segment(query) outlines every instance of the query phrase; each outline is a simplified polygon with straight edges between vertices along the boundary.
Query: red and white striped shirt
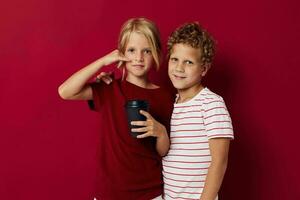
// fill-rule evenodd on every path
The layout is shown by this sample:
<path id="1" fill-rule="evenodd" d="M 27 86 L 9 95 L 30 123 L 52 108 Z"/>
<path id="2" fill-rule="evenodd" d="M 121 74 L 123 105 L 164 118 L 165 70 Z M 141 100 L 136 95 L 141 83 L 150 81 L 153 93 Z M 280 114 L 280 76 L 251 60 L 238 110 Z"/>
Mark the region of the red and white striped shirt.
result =
<path id="1" fill-rule="evenodd" d="M 211 157 L 208 140 L 212 138 L 228 138 L 233 139 L 233 130 L 230 116 L 222 97 L 212 92 L 207 88 L 203 88 L 197 95 L 187 102 L 181 103 L 176 103 L 175 102 L 171 120 L 171 131 L 170 135 L 171 145 L 167 156 L 163 158 L 164 197 L 166 200 L 170 199 L 191 200 L 195 199 L 199 200 L 205 183 L 206 177 L 211 161 Z"/>

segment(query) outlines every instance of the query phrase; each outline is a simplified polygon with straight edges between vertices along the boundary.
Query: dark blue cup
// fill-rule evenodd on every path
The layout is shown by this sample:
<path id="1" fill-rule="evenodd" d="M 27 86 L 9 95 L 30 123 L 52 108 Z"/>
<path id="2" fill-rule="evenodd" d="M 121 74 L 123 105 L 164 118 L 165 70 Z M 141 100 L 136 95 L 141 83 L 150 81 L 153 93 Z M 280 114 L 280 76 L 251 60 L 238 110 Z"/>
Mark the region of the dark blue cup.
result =
<path id="1" fill-rule="evenodd" d="M 143 132 L 131 132 L 131 129 L 134 128 L 139 128 L 143 126 L 141 126 L 131 125 L 131 121 L 146 121 L 146 117 L 144 115 L 140 114 L 140 110 L 143 110 L 149 112 L 149 103 L 145 100 L 141 100 L 138 99 L 134 100 L 128 100 L 125 104 L 125 108 L 127 115 L 128 124 L 130 132 L 130 135 L 135 138 L 140 134 L 143 134 Z"/>

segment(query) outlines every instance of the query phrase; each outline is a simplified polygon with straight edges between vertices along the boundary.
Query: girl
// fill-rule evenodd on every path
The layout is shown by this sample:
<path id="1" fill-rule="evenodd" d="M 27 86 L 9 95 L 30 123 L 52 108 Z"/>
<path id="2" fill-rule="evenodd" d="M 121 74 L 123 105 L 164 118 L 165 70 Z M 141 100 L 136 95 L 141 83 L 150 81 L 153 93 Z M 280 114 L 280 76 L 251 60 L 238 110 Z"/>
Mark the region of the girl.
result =
<path id="1" fill-rule="evenodd" d="M 101 128 L 99 132 L 100 136 L 99 153 L 99 163 L 97 193 L 97 198 L 102 200 L 107 199 L 111 200 L 115 199 L 146 200 L 160 198 L 163 188 L 161 169 L 161 157 L 167 153 L 169 146 L 169 141 L 168 132 L 165 127 L 169 127 L 173 98 L 172 94 L 167 90 L 156 85 L 149 81 L 148 76 L 148 72 L 154 64 L 158 70 L 161 56 L 161 47 L 158 30 L 154 23 L 144 18 L 135 18 L 127 21 L 123 26 L 119 35 L 118 48 L 110 53 L 78 71 L 65 81 L 59 88 L 59 94 L 63 99 L 74 100 L 93 100 L 94 104 L 94 109 L 98 111 Z M 134 131 L 147 132 L 140 138 L 134 138 L 130 136 L 124 106 L 125 102 L 132 99 L 143 99 L 148 101 L 150 105 L 149 113 L 141 110 L 141 114 L 145 115 L 147 119 L 143 124 L 138 124 L 146 127 Z M 102 82 L 98 83 L 87 83 L 104 66 L 109 65 L 116 62 L 122 68 L 123 74 L 122 80 L 117 80 L 108 85 Z M 161 102 L 165 103 L 161 106 Z"/>

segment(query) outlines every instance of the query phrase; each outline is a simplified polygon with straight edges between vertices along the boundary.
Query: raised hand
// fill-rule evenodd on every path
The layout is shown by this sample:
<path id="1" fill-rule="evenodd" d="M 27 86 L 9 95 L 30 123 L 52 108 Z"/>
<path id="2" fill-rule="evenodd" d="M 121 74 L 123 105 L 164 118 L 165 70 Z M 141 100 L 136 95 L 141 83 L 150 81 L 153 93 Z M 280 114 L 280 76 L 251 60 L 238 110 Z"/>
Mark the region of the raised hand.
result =
<path id="1" fill-rule="evenodd" d="M 103 58 L 104 65 L 109 65 L 116 62 L 122 63 L 123 62 L 129 62 L 130 60 L 123 55 L 119 50 L 115 50 L 105 56 Z M 120 65 L 121 64 L 118 64 L 118 68 Z"/>

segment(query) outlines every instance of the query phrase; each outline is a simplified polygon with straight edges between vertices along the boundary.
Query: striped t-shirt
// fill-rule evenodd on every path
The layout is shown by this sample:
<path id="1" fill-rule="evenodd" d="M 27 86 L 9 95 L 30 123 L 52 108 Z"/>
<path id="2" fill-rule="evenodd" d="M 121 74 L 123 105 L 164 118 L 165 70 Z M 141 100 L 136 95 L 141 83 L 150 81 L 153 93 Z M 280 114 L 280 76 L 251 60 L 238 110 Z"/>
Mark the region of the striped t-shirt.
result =
<path id="1" fill-rule="evenodd" d="M 163 159 L 164 196 L 166 200 L 171 199 L 190 200 L 195 199 L 199 200 L 204 186 L 206 177 L 211 161 L 211 157 L 208 140 L 212 138 L 228 138 L 233 139 L 233 132 L 231 119 L 225 104 L 222 98 L 208 89 L 209 88 L 203 88 L 197 95 L 187 102 L 181 103 L 176 103 L 175 102 L 171 120 L 171 131 L 170 136 L 171 144 L 169 152 Z"/>

